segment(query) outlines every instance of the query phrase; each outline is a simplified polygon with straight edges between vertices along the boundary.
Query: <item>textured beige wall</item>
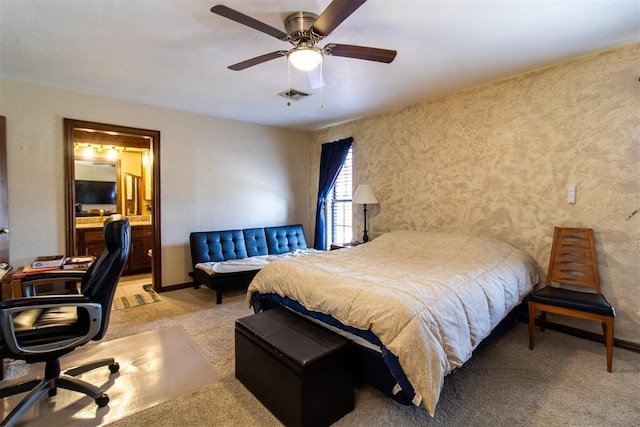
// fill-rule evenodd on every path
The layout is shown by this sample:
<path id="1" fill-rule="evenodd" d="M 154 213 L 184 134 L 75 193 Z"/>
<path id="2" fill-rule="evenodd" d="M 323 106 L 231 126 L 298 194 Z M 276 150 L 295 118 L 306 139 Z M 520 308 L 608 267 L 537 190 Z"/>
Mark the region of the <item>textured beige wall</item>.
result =
<path id="1" fill-rule="evenodd" d="M 492 236 L 507 241 L 535 257 L 542 271 L 546 271 L 554 226 L 573 226 L 594 228 L 596 238 L 603 292 L 617 310 L 616 337 L 640 343 L 640 214 L 627 219 L 633 211 L 640 208 L 640 119 L 640 43 L 459 92 L 398 111 L 362 119 L 312 133 L 310 195 L 317 194 L 320 144 L 350 136 L 354 136 L 354 188 L 359 182 L 371 185 L 381 203 L 368 211 L 370 237 L 395 229 L 439 230 Z M 578 184 L 577 203 L 569 206 L 566 201 L 568 184 Z M 357 207 L 354 237 L 361 238 L 362 211 Z M 595 322 L 571 323 L 576 327 L 602 332 Z M 310 201 L 310 211 L 315 212 L 315 200 Z"/>

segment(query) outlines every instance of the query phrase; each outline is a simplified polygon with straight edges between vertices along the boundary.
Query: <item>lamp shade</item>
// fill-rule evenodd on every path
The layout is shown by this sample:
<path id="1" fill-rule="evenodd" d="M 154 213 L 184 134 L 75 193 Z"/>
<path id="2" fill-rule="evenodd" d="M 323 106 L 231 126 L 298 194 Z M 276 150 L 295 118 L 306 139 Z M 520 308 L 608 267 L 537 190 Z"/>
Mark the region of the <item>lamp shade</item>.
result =
<path id="1" fill-rule="evenodd" d="M 288 55 L 289 62 L 296 68 L 303 71 L 309 71 L 316 68 L 323 60 L 323 54 L 319 49 L 313 46 L 308 46 L 302 42 L 299 46 L 291 50 Z"/>
<path id="2" fill-rule="evenodd" d="M 352 200 L 353 204 L 378 204 L 378 201 L 370 186 L 368 185 L 358 185 L 358 186 Z"/>

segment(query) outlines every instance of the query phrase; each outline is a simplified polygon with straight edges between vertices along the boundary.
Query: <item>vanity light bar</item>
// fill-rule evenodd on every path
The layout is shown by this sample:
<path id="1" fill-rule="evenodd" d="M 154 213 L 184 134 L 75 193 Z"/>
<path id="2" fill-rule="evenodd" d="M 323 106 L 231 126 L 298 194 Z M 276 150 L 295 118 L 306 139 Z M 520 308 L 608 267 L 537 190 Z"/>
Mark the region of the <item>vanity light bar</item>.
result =
<path id="1" fill-rule="evenodd" d="M 122 152 L 127 151 L 127 149 L 128 148 L 115 145 L 107 145 L 87 143 L 82 143 L 76 142 L 75 144 L 74 142 L 75 149 L 89 148 L 93 148 L 99 151 L 108 150 L 112 150 Z"/>
<path id="2" fill-rule="evenodd" d="M 126 151 L 126 147 L 122 147 L 111 145 L 106 145 L 86 143 L 77 143 L 77 141 L 74 145 L 76 150 L 82 150 L 82 157 L 92 157 L 95 155 L 95 151 L 101 152 L 106 151 L 107 157 L 111 159 L 115 159 L 118 155 L 118 153 L 122 153 Z"/>

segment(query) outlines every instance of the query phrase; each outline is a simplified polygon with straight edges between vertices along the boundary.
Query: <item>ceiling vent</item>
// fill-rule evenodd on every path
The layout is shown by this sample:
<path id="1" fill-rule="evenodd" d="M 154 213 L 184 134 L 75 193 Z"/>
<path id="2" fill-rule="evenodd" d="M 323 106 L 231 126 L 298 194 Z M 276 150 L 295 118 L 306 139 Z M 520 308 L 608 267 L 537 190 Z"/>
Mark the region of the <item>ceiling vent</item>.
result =
<path id="1" fill-rule="evenodd" d="M 294 100 L 299 100 L 308 96 L 310 95 L 307 93 L 302 92 L 295 89 L 290 89 L 285 91 L 284 91 L 277 94 L 277 95 L 287 99 Z"/>

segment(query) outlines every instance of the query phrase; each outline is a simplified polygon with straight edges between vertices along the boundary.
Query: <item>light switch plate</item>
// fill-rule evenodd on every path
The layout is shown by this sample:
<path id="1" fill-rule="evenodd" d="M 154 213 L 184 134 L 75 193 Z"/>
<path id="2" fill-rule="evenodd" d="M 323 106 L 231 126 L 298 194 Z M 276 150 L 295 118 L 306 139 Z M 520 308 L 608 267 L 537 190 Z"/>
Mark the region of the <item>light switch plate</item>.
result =
<path id="1" fill-rule="evenodd" d="M 577 185 L 573 184 L 570 184 L 567 189 L 567 203 L 570 204 L 575 204 L 576 202 Z"/>

